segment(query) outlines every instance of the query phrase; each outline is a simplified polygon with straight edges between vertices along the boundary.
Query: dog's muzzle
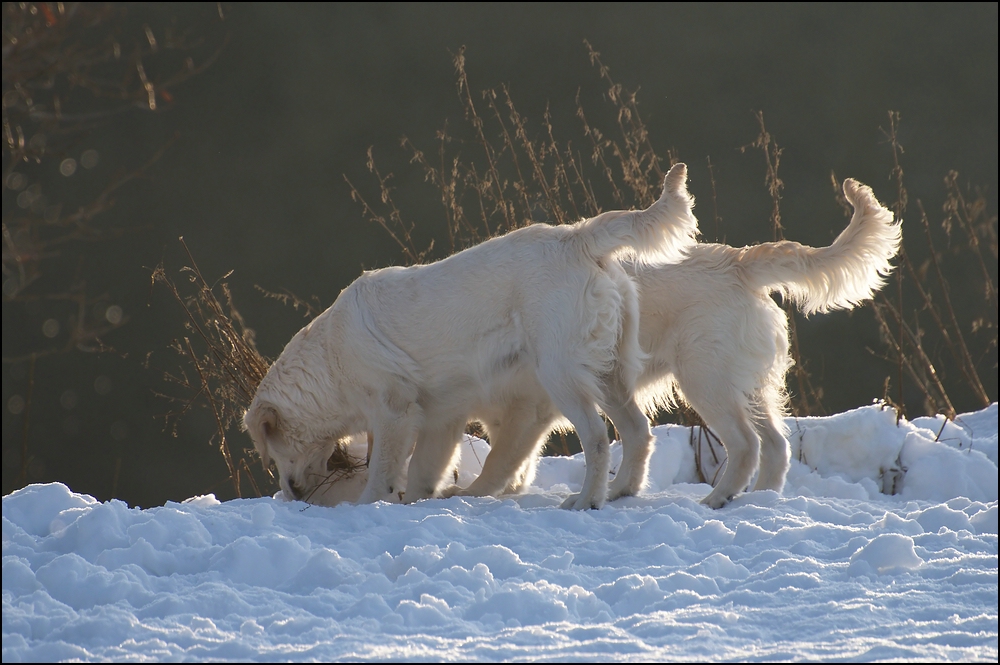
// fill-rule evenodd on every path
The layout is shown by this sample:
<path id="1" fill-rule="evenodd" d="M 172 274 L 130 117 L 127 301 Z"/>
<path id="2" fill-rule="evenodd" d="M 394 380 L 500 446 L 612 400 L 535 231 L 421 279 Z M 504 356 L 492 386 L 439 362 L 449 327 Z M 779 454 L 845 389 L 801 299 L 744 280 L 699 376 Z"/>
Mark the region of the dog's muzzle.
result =
<path id="1" fill-rule="evenodd" d="M 290 497 L 294 500 L 301 500 L 305 493 L 305 491 L 293 480 L 287 481 L 287 486 L 285 490 Z"/>

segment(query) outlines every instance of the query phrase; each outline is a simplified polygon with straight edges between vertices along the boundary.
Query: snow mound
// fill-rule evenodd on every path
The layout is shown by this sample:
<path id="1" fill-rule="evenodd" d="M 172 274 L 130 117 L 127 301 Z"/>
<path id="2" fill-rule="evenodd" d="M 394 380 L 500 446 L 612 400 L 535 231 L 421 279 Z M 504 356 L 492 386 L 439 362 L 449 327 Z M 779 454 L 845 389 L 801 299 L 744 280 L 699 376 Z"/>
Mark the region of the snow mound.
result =
<path id="1" fill-rule="evenodd" d="M 600 511 L 569 512 L 556 507 L 582 480 L 583 458 L 543 458 L 534 486 L 520 497 L 431 499 L 407 506 L 390 504 L 315 506 L 270 497 L 219 502 L 211 494 L 143 510 L 74 493 L 62 484 L 32 485 L 3 497 L 3 661 L 114 660 L 256 661 L 571 660 L 997 660 L 997 469 L 988 447 L 996 442 L 996 405 L 943 426 L 938 421 L 902 422 L 875 405 L 826 418 L 790 419 L 794 460 L 784 492 L 748 492 L 717 512 L 700 505 L 709 488 L 700 480 L 690 442 L 696 433 L 681 427 L 659 427 L 647 493 L 613 502 Z M 470 442 L 461 475 L 481 463 L 485 442 Z"/>

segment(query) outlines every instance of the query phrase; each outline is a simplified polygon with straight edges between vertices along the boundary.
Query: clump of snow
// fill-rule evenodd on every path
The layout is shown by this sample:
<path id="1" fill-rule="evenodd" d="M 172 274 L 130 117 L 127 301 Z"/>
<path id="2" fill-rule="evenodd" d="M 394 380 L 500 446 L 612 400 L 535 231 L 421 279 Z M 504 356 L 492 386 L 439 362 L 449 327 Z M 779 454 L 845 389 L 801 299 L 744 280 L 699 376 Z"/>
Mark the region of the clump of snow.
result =
<path id="1" fill-rule="evenodd" d="M 884 533 L 867 543 L 851 556 L 850 570 L 855 574 L 862 574 L 874 571 L 879 574 L 902 571 L 919 567 L 923 562 L 914 550 L 914 539 L 909 536 L 891 533 Z"/>
<path id="2" fill-rule="evenodd" d="M 384 503 L 323 507 L 271 498 L 219 502 L 212 494 L 143 510 L 74 493 L 62 484 L 32 485 L 3 497 L 3 661 L 44 660 L 489 660 L 998 660 L 996 411 L 995 405 L 948 423 L 934 419 L 896 422 L 893 412 L 870 406 L 826 418 L 789 419 L 794 460 L 783 492 L 749 492 L 717 512 L 698 503 L 709 491 L 696 466 L 688 427 L 658 426 L 647 493 L 611 503 L 599 511 L 563 511 L 557 506 L 583 479 L 583 456 L 543 458 L 534 485 L 517 497 L 434 499 L 407 506 Z M 458 482 L 465 484 L 478 473 L 489 445 L 471 438 L 464 444 Z"/>

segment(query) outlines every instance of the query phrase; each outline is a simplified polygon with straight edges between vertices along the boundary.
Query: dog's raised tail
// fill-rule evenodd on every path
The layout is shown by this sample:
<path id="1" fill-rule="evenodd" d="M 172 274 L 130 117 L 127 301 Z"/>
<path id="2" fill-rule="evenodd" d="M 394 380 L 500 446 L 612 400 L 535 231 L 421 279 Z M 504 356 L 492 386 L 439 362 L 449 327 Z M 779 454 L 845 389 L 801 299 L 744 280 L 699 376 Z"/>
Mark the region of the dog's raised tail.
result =
<path id="1" fill-rule="evenodd" d="M 645 210 L 621 211 L 609 211 L 576 224 L 574 237 L 584 244 L 584 250 L 599 261 L 629 248 L 642 257 L 672 260 L 682 258 L 685 248 L 694 244 L 698 229 L 697 221 L 692 212 L 694 199 L 687 191 L 687 169 L 685 164 L 677 163 L 666 174 L 660 198 Z"/>
<path id="2" fill-rule="evenodd" d="M 744 277 L 752 287 L 780 292 L 798 304 L 804 313 L 824 312 L 833 309 L 849 309 L 872 297 L 885 284 L 885 277 L 894 269 L 890 261 L 898 253 L 901 242 L 901 225 L 894 222 L 894 214 L 877 201 L 870 187 L 848 178 L 843 185 L 844 193 L 854 209 L 851 221 L 829 247 L 813 248 L 789 241 L 767 243 L 743 249 L 738 261 L 744 269 Z"/>

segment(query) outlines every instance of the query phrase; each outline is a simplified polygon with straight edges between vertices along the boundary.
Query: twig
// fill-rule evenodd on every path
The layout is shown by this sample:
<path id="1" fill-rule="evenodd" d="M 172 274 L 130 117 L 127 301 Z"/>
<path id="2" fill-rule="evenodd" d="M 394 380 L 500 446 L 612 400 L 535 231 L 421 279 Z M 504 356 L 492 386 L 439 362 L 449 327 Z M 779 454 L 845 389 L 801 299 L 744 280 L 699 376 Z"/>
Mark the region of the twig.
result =
<path id="1" fill-rule="evenodd" d="M 185 343 L 192 362 L 201 380 L 203 389 L 216 421 L 220 440 L 219 447 L 230 473 L 231 478 L 237 497 L 241 496 L 239 474 L 233 463 L 232 458 L 225 435 L 225 428 L 222 419 L 206 378 L 196 355 L 192 347 L 189 339 L 185 337 Z"/>
<path id="2" fill-rule="evenodd" d="M 899 312 L 892 306 L 884 296 L 880 296 L 881 304 L 876 304 L 874 310 L 877 318 L 893 348 L 900 365 L 905 365 L 910 372 L 911 377 L 930 402 L 934 404 L 943 404 L 943 410 L 948 417 L 953 419 L 956 411 L 941 381 L 933 364 L 924 351 L 920 343 L 918 334 L 909 329 Z M 904 332 L 923 367 L 929 374 L 934 385 L 941 399 L 934 399 L 929 391 L 917 374 L 914 364 L 891 335 L 888 323 L 883 314 L 883 310 L 890 311 L 900 330 Z"/>
<path id="3" fill-rule="evenodd" d="M 891 177 L 895 178 L 897 186 L 897 195 L 894 207 L 895 221 L 902 225 L 908 201 L 908 194 L 903 182 L 903 170 L 900 164 L 899 155 L 905 151 L 898 141 L 897 128 L 900 118 L 900 113 L 892 111 L 888 111 L 890 131 L 882 130 L 892 149 L 893 161 L 893 167 L 891 171 Z M 903 357 L 901 353 L 898 357 L 897 369 L 898 373 L 898 388 L 899 394 L 898 403 L 903 412 L 897 411 L 897 425 L 901 418 L 905 416 L 905 403 L 903 397 Z M 898 312 L 903 313 L 902 272 L 896 270 L 897 302 Z M 898 345 L 901 351 L 903 345 L 903 338 L 902 317 L 899 316 Z"/>
<path id="4" fill-rule="evenodd" d="M 936 317 L 949 346 L 956 358 L 957 364 L 965 377 L 968 384 L 985 408 L 992 403 L 980 380 L 973 361 L 970 355 L 953 307 L 948 284 L 941 270 L 931 235 L 928 221 L 922 204 L 918 198 L 918 204 L 921 214 L 921 221 L 930 252 L 930 259 L 934 269 L 955 336 L 954 343 L 947 335 L 947 331 L 940 321 L 940 317 Z"/>

